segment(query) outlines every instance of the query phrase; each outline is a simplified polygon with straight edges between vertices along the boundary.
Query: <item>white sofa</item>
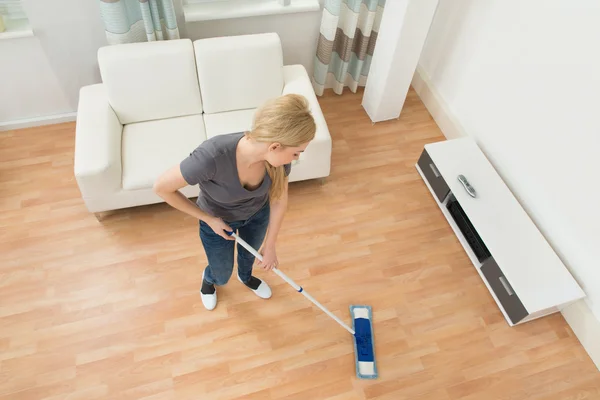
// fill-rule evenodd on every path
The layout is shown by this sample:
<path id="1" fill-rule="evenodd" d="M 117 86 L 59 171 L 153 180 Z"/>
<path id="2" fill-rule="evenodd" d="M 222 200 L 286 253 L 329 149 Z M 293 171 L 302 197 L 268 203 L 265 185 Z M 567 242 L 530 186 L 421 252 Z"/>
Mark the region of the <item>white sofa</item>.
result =
<path id="1" fill-rule="evenodd" d="M 216 135 L 250 130 L 255 109 L 267 100 L 288 93 L 303 94 L 308 100 L 318 128 L 315 138 L 292 169 L 289 182 L 326 177 L 330 174 L 331 137 L 305 68 L 300 65 L 283 66 L 281 42 L 276 33 L 203 39 L 193 42 L 188 39 L 158 42 L 128 44 L 104 47 L 99 50 L 98 59 L 103 83 L 81 88 L 77 117 L 74 171 L 82 196 L 89 211 L 98 212 L 154 203 L 163 201 L 152 190 L 153 183 L 160 174 L 186 157 L 203 141 Z M 187 186 L 181 190 L 188 197 L 198 196 L 198 187 Z"/>

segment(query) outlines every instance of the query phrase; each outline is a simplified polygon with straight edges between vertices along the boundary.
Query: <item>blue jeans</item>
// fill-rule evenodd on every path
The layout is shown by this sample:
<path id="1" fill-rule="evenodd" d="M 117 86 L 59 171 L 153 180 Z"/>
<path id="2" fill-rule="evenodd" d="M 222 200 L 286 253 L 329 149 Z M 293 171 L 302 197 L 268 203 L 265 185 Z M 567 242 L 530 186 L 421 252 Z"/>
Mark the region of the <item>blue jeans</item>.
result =
<path id="1" fill-rule="evenodd" d="M 204 279 L 208 282 L 218 286 L 225 285 L 232 275 L 234 259 L 234 251 L 235 241 L 225 239 L 218 235 L 205 223 L 200 221 L 200 237 L 208 259 L 208 265 L 205 270 Z M 267 203 L 257 212 L 246 220 L 229 222 L 225 221 L 240 237 L 258 251 L 265 237 L 269 222 L 270 212 L 270 206 L 268 200 Z M 254 256 L 238 244 L 238 274 L 243 282 L 248 282 L 251 278 L 254 261 Z"/>

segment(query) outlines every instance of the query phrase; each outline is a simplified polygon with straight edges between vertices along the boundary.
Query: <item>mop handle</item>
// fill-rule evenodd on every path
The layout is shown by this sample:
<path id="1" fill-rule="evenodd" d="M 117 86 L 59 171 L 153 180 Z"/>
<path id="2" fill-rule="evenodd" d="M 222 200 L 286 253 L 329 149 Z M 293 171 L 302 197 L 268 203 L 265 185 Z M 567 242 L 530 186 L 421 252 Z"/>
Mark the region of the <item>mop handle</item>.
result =
<path id="1" fill-rule="evenodd" d="M 297 284 L 290 278 L 284 273 L 277 268 L 273 268 L 273 272 L 274 272 L 291 286 L 297 291 L 302 294 L 314 304 L 339 324 L 350 333 L 354 336 L 355 331 L 347 325 L 322 305 L 308 293 L 304 291 L 302 287 Z M 243 247 L 258 259 L 262 262 L 263 260 L 262 255 L 258 252 L 246 242 L 242 239 L 234 232 L 230 235 L 235 238 L 242 247 Z"/>

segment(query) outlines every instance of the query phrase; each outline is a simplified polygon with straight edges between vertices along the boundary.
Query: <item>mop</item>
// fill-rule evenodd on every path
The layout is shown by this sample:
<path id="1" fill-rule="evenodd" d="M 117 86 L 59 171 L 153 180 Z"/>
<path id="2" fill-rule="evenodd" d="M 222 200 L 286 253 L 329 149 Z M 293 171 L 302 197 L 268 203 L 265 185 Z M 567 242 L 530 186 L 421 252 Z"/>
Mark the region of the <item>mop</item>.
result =
<path id="1" fill-rule="evenodd" d="M 376 379 L 378 376 L 374 354 L 374 345 L 372 331 L 372 310 L 370 306 L 362 305 L 350 305 L 350 311 L 352 318 L 352 328 L 346 324 L 322 305 L 301 287 L 285 274 L 277 268 L 272 268 L 274 272 L 297 291 L 302 294 L 309 300 L 350 333 L 354 338 L 354 344 L 356 368 L 357 377 L 361 379 Z M 238 243 L 258 259 L 262 261 L 263 259 L 260 253 L 253 248 L 234 232 L 226 232 L 236 239 Z"/>

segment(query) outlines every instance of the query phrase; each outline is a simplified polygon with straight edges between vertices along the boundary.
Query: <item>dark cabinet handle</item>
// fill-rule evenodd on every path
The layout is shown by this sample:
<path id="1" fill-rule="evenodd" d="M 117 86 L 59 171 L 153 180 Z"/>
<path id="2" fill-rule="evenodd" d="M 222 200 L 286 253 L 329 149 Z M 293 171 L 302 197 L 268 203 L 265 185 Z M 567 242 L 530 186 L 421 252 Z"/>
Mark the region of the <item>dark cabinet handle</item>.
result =
<path id="1" fill-rule="evenodd" d="M 430 163 L 429 165 L 436 178 L 439 178 L 440 176 L 440 174 L 436 167 L 433 163 Z"/>

